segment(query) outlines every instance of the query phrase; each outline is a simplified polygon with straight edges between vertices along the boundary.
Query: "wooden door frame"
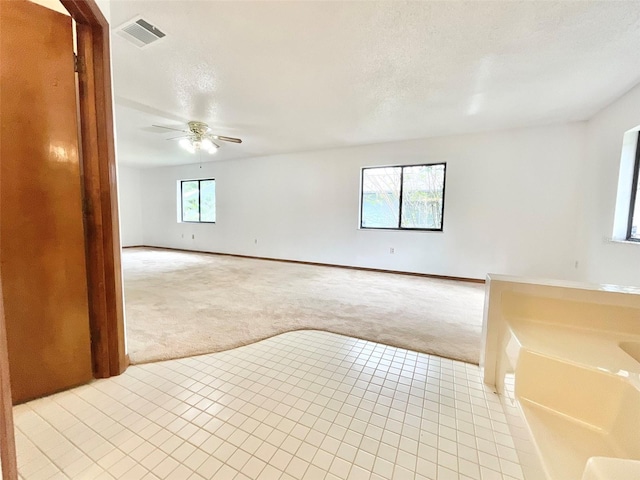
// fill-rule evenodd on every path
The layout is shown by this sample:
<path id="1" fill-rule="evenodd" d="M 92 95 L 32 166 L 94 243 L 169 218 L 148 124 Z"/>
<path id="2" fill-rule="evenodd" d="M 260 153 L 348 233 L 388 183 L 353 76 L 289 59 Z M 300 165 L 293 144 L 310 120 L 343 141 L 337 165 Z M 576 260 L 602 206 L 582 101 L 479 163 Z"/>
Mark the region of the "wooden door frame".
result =
<path id="1" fill-rule="evenodd" d="M 2 466 L 2 478 L 8 480 L 17 480 L 18 477 L 13 416 L 11 390 L 9 375 L 9 364 L 4 311 L 4 304 L 2 295 L 0 294 L 0 459 Z M 1 293 L 1 279 L 0 281 L 0 291 Z"/>
<path id="2" fill-rule="evenodd" d="M 121 374 L 128 366 L 125 343 L 120 241 L 116 167 L 114 137 L 111 74 L 110 31 L 108 23 L 94 0 L 60 0 L 76 23 L 78 58 L 78 91 L 81 166 L 84 202 L 84 211 L 91 342 L 94 378 L 103 378 Z"/>
<path id="3" fill-rule="evenodd" d="M 79 61 L 78 90 L 79 131 L 84 213 L 91 344 L 94 377 L 103 378 L 121 374 L 128 366 L 125 342 L 117 184 L 114 138 L 110 54 L 110 32 L 108 23 L 94 0 L 60 0 L 76 23 Z M 0 454 L 2 475 L 5 480 L 18 480 L 12 405 L 3 300 L 0 294 Z"/>

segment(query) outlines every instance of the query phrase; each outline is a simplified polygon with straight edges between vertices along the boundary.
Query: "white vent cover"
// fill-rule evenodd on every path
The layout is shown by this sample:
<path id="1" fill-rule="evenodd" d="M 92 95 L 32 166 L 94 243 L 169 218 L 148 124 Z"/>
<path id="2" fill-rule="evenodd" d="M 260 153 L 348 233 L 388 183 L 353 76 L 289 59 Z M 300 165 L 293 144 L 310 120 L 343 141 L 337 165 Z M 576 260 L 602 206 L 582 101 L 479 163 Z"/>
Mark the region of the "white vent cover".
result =
<path id="1" fill-rule="evenodd" d="M 159 29 L 141 17 L 136 17 L 117 28 L 115 31 L 118 35 L 126 39 L 138 47 L 143 48 L 167 36 Z"/>

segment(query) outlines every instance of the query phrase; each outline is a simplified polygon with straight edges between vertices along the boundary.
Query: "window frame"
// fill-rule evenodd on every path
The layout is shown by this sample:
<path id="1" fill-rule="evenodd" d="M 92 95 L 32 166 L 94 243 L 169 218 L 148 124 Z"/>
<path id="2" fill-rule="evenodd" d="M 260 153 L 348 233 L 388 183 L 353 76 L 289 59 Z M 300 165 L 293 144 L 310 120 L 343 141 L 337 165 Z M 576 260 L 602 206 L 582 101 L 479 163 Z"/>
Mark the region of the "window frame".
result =
<path id="1" fill-rule="evenodd" d="M 215 221 L 201 221 L 201 182 L 213 181 L 215 186 L 215 178 L 206 178 L 204 179 L 198 179 L 180 180 L 180 219 L 181 223 L 192 223 L 196 224 L 201 223 L 215 224 Z M 184 205 L 183 184 L 190 182 L 198 182 L 198 215 L 199 219 L 198 221 L 188 220 L 184 220 Z M 216 220 L 217 218 L 217 211 L 216 213 Z"/>
<path id="2" fill-rule="evenodd" d="M 418 231 L 443 232 L 444 226 L 445 200 L 446 184 L 447 162 L 438 162 L 436 163 L 429 163 L 394 165 L 385 165 L 366 167 L 361 167 L 360 190 L 360 208 L 359 229 L 366 230 L 404 231 Z M 440 228 L 426 228 L 402 227 L 402 208 L 404 176 L 404 169 L 411 167 L 425 167 L 440 166 L 444 167 L 442 198 L 442 207 Z M 398 220 L 398 227 L 369 227 L 363 226 L 364 189 L 364 176 L 365 170 L 378 169 L 383 168 L 400 168 L 400 180 Z"/>
<path id="3" fill-rule="evenodd" d="M 633 242 L 640 242 L 640 236 L 634 237 L 632 235 L 633 222 L 635 211 L 635 207 L 638 189 L 638 185 L 640 173 L 640 131 L 639 133 L 636 148 L 635 159 L 633 171 L 632 187 L 629 206 L 629 214 L 627 224 L 626 240 Z"/>

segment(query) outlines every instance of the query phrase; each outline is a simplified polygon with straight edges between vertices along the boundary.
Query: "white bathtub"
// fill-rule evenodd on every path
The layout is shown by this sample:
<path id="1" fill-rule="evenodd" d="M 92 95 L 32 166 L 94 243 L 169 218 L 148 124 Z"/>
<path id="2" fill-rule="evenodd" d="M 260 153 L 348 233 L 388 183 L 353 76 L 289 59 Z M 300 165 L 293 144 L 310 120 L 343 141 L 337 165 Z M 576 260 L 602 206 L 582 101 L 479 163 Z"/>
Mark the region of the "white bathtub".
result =
<path id="1" fill-rule="evenodd" d="M 491 275 L 487 278 L 482 366 L 486 383 L 495 388 L 511 413 L 509 418 L 526 480 L 569 480 L 640 479 L 640 311 L 640 289 L 531 280 Z"/>

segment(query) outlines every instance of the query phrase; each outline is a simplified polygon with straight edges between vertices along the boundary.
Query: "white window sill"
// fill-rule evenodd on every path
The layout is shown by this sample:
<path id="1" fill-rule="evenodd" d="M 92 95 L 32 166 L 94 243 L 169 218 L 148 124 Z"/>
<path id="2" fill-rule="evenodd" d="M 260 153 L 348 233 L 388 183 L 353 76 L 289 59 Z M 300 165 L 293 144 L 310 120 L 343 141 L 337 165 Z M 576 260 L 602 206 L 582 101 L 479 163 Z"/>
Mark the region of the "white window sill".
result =
<path id="1" fill-rule="evenodd" d="M 613 243 L 625 244 L 632 245 L 636 245 L 640 246 L 640 241 L 633 241 L 617 239 L 611 239 L 610 242 Z"/>

